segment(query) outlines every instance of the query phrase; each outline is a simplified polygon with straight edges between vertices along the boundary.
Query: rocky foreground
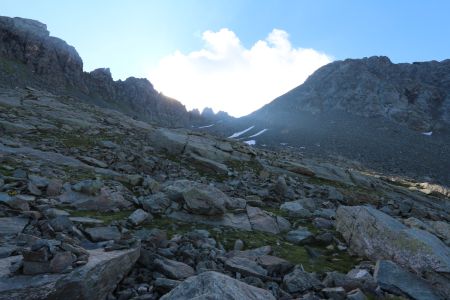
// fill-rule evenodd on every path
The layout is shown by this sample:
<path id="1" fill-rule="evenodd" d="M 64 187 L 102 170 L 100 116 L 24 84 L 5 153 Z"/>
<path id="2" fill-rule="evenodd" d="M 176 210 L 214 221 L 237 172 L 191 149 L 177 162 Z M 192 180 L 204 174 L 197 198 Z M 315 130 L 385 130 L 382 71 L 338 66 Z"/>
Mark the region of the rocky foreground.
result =
<path id="1" fill-rule="evenodd" d="M 450 191 L 444 187 L 380 176 L 346 166 L 302 158 L 300 154 L 257 150 L 236 141 L 218 138 L 185 130 L 155 127 L 117 112 L 82 103 L 76 99 L 28 88 L 0 90 L 0 299 L 304 299 L 450 299 Z"/>

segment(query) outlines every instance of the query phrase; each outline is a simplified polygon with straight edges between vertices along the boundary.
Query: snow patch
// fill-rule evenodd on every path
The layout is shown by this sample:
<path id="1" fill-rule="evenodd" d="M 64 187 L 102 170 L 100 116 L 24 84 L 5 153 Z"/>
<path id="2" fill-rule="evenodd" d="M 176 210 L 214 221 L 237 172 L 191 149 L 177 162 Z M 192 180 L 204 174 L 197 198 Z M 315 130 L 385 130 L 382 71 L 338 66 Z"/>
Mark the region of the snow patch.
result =
<path id="1" fill-rule="evenodd" d="M 249 136 L 249 138 L 252 138 L 260 135 L 267 131 L 269 129 L 264 129 L 260 131 L 259 132 L 253 135 Z"/>
<path id="2" fill-rule="evenodd" d="M 234 133 L 230 136 L 227 138 L 234 138 L 238 137 L 254 128 L 254 126 L 252 126 L 242 131 Z"/>
<path id="3" fill-rule="evenodd" d="M 214 126 L 216 124 L 209 124 L 211 125 L 207 125 L 198 127 L 198 129 L 207 128 Z"/>
<path id="4" fill-rule="evenodd" d="M 256 145 L 256 141 L 254 140 L 248 140 L 243 142 L 246 143 L 248 145 Z"/>
<path id="5" fill-rule="evenodd" d="M 430 136 L 434 133 L 431 131 L 429 132 L 424 132 L 421 134 L 428 136 Z"/>

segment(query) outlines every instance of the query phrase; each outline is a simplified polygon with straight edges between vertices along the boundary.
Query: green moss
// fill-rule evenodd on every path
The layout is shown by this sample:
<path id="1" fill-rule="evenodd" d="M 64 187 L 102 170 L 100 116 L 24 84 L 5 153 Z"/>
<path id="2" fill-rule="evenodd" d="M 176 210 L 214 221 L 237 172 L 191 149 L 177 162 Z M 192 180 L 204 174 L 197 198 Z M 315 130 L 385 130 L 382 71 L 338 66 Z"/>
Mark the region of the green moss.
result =
<path id="1" fill-rule="evenodd" d="M 82 168 L 74 168 L 66 166 L 62 168 L 65 174 L 66 174 L 64 179 L 72 182 L 76 182 L 87 179 L 95 179 L 99 177 L 96 173 L 91 170 Z M 104 178 L 102 177 L 102 179 L 106 179 Z"/>
<path id="2" fill-rule="evenodd" d="M 106 224 L 110 224 L 111 222 L 125 219 L 134 211 L 128 210 L 127 210 L 116 212 L 109 212 L 89 211 L 75 210 L 65 209 L 72 215 L 70 216 L 79 217 L 89 217 L 101 220 Z"/>
<path id="3" fill-rule="evenodd" d="M 246 249 L 250 249 L 270 245 L 273 250 L 273 255 L 283 258 L 295 264 L 302 264 L 306 271 L 315 272 L 321 272 L 334 271 L 347 272 L 358 262 L 355 258 L 350 256 L 345 252 L 336 252 L 317 246 L 309 247 L 312 251 L 321 254 L 316 258 L 311 257 L 306 247 L 292 244 L 286 241 L 279 235 L 275 235 L 267 233 L 255 231 L 245 231 L 229 229 L 224 229 L 220 232 L 214 231 L 210 232 L 216 240 L 222 243 L 227 250 L 232 250 L 235 240 L 240 239 L 244 241 Z"/>
<path id="4" fill-rule="evenodd" d="M 263 169 L 262 165 L 255 159 L 252 159 L 248 161 L 245 161 L 229 160 L 224 163 L 229 167 L 238 172 L 243 172 L 251 170 L 254 174 L 259 174 Z"/>

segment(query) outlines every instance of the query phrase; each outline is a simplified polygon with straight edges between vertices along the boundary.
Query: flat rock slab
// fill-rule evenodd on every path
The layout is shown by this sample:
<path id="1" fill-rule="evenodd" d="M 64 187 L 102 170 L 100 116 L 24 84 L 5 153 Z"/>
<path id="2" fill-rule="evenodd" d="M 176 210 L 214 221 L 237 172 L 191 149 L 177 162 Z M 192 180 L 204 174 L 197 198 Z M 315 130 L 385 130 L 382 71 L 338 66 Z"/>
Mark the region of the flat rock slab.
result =
<path id="1" fill-rule="evenodd" d="M 176 211 L 171 213 L 168 217 L 181 221 L 193 223 L 198 223 L 210 225 L 215 226 L 224 226 L 242 230 L 251 231 L 252 229 L 250 222 L 246 213 L 226 213 L 221 216 L 212 216 L 196 215 L 181 211 Z"/>
<path id="2" fill-rule="evenodd" d="M 234 272 L 238 272 L 244 275 L 257 277 L 265 279 L 268 274 L 267 270 L 262 267 L 257 263 L 253 260 L 248 258 L 235 256 L 225 261 L 225 268 L 229 270 Z"/>
<path id="3" fill-rule="evenodd" d="M 389 259 L 406 268 L 410 268 L 417 272 L 435 272 L 450 273 L 450 250 L 443 242 L 429 232 L 413 228 L 409 228 L 397 220 L 386 214 L 374 208 L 367 206 L 340 206 L 337 211 L 336 220 L 336 228 L 342 235 L 349 244 L 351 250 L 362 256 L 365 256 L 375 260 L 380 259 Z"/>
<path id="4" fill-rule="evenodd" d="M 90 255 L 88 263 L 67 274 L 43 274 L 31 276 L 27 275 L 20 275 L 9 277 L 9 268 L 12 262 L 20 260 L 22 256 L 17 256 L 0 259 L 0 300 L 26 300 L 48 299 L 53 300 L 62 299 L 66 300 L 79 299 L 90 299 L 95 300 L 105 299 L 109 293 L 113 290 L 126 273 L 127 274 L 139 257 L 140 247 L 132 249 L 120 251 L 105 252 L 101 249 L 88 251 Z"/>
<path id="5" fill-rule="evenodd" d="M 430 284 L 417 276 L 404 270 L 393 262 L 384 260 L 379 260 L 376 265 L 374 276 L 377 283 L 381 288 L 395 294 L 405 295 L 413 299 L 420 300 L 437 300 L 442 298 L 437 295 Z"/>
<path id="6" fill-rule="evenodd" d="M 275 297 L 270 292 L 247 284 L 223 274 L 217 272 L 209 271 L 196 276 L 191 277 L 185 280 L 169 293 L 163 296 L 161 300 L 199 299 L 218 300 L 263 300 L 275 300 Z"/>
<path id="7" fill-rule="evenodd" d="M 3 236 L 15 235 L 22 232 L 25 227 L 28 223 L 28 219 L 27 218 L 15 217 L 3 217 L 5 218 L 0 218 L 0 237 Z"/>
<path id="8" fill-rule="evenodd" d="M 121 236 L 121 234 L 116 226 L 104 226 L 102 227 L 98 227 L 86 228 L 86 232 L 89 236 L 90 239 L 94 242 L 113 240 L 120 240 Z"/>

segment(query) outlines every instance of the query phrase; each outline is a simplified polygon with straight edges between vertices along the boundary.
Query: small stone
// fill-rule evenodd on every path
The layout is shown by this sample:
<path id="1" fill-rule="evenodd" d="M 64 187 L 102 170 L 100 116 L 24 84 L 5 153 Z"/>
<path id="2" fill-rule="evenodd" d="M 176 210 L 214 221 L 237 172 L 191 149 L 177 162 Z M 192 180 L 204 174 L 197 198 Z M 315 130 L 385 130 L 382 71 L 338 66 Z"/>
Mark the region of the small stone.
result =
<path id="1" fill-rule="evenodd" d="M 29 180 L 27 187 L 28 191 L 33 195 L 37 196 L 41 196 L 42 195 L 42 191 L 35 185 L 31 182 Z"/>
<path id="2" fill-rule="evenodd" d="M 51 180 L 50 180 L 47 186 L 46 193 L 48 196 L 53 197 L 60 195 L 62 190 L 63 184 L 63 183 L 61 180 L 53 179 Z"/>
<path id="3" fill-rule="evenodd" d="M 53 258 L 50 263 L 50 271 L 53 273 L 61 273 L 69 270 L 72 266 L 73 260 L 73 256 L 71 252 L 65 251 L 63 252 L 57 252 Z"/>
<path id="4" fill-rule="evenodd" d="M 234 250 L 239 250 L 237 251 L 243 250 L 244 246 L 244 242 L 241 240 L 239 239 L 235 241 L 234 246 Z"/>
<path id="5" fill-rule="evenodd" d="M 141 225 L 143 223 L 152 219 L 152 218 L 151 214 L 148 213 L 141 209 L 137 209 L 128 217 L 128 221 L 135 226 Z"/>

